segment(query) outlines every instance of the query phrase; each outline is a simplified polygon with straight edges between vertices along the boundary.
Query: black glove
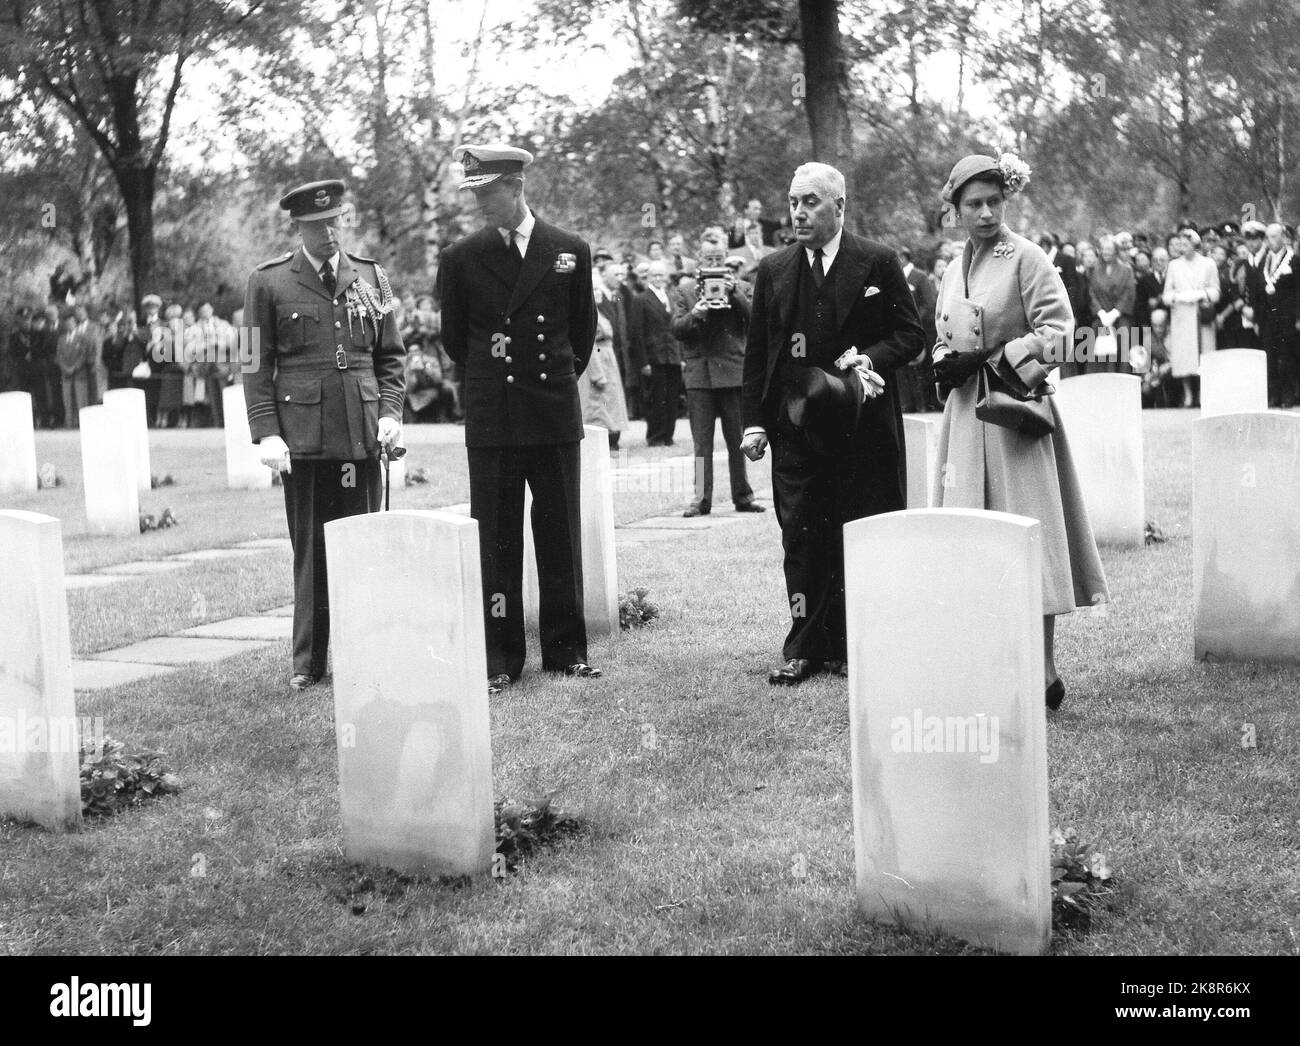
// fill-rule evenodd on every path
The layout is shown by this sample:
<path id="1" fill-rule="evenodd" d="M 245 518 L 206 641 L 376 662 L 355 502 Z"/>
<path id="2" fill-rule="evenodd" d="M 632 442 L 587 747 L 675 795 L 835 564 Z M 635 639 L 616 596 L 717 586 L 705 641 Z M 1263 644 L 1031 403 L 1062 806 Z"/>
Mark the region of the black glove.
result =
<path id="1" fill-rule="evenodd" d="M 933 364 L 933 370 L 936 382 L 946 392 L 961 387 L 975 374 L 992 353 L 984 351 L 975 351 L 962 353 L 950 353 Z"/>

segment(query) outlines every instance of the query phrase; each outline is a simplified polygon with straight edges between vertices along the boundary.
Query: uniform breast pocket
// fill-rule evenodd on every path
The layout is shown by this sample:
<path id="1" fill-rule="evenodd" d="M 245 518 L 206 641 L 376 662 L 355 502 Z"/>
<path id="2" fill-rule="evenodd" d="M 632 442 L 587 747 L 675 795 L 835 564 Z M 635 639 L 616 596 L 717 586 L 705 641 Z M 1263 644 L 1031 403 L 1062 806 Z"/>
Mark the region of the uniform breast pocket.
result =
<path id="1" fill-rule="evenodd" d="M 358 393 L 361 401 L 364 435 L 364 442 L 367 452 L 373 451 L 377 446 L 377 430 L 380 394 L 377 379 L 373 373 L 362 374 L 358 386 Z"/>
<path id="2" fill-rule="evenodd" d="M 276 381 L 276 399 L 282 434 L 291 451 L 297 453 L 319 453 L 322 448 L 322 399 L 320 378 L 281 374 Z"/>
<path id="3" fill-rule="evenodd" d="M 319 308 L 316 304 L 277 304 L 277 349 L 282 352 L 291 353 L 302 350 L 315 343 L 318 336 L 320 320 Z"/>

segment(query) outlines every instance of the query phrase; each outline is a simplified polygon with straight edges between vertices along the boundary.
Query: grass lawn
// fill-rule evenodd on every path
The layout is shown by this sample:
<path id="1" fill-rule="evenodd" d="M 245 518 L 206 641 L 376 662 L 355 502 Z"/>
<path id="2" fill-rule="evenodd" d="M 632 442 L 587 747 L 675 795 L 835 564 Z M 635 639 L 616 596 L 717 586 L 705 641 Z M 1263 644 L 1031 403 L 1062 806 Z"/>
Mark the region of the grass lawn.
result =
<path id="1" fill-rule="evenodd" d="M 361 875 L 341 857 L 331 690 L 287 693 L 287 645 L 78 699 L 78 714 L 103 717 L 109 735 L 164 751 L 187 785 L 181 794 L 64 836 L 9 824 L 0 827 L 0 950 L 12 953 L 907 953 L 966 950 L 951 938 L 913 936 L 867 923 L 854 910 L 847 687 L 826 677 L 788 692 L 766 685 L 787 623 L 778 532 L 771 512 L 733 525 L 619 546 L 620 587 L 647 586 L 664 615 L 651 627 L 593 643 L 590 656 L 606 675 L 589 683 L 538 677 L 535 641 L 525 680 L 491 707 L 496 793 L 529 797 L 560 788 L 559 805 L 587 821 L 590 830 L 528 860 L 519 875 L 458 886 Z M 1123 905 L 1095 919 L 1090 936 L 1055 938 L 1058 954 L 1300 953 L 1300 750 L 1295 668 L 1195 663 L 1191 655 L 1190 412 L 1147 412 L 1145 417 L 1148 515 L 1170 536 L 1166 543 L 1133 550 L 1102 548 L 1114 602 L 1105 616 L 1074 615 L 1059 626 L 1058 661 L 1070 687 L 1066 705 L 1048 723 L 1051 821 L 1097 844 L 1127 888 Z M 195 591 L 205 594 L 207 621 L 288 601 L 287 554 L 275 552 L 69 596 L 75 649 L 91 650 L 191 625 Z M 183 523 L 175 530 L 114 542 L 79 537 L 79 490 L 65 515 L 68 568 L 139 558 L 178 541 L 175 550 L 285 533 L 279 492 L 226 495 L 201 432 L 164 434 L 154 471 L 173 471 L 181 485 L 165 492 Z M 401 492 L 404 506 L 465 501 L 463 449 L 409 441 L 412 465 L 438 466 L 447 482 Z M 619 519 L 679 509 L 683 495 L 616 494 Z M 58 435 L 38 441 L 42 459 L 75 466 L 75 443 L 58 460 Z M 1256 724 L 1258 748 L 1239 744 L 1245 722 Z M 770 457 L 750 471 L 766 481 Z"/>

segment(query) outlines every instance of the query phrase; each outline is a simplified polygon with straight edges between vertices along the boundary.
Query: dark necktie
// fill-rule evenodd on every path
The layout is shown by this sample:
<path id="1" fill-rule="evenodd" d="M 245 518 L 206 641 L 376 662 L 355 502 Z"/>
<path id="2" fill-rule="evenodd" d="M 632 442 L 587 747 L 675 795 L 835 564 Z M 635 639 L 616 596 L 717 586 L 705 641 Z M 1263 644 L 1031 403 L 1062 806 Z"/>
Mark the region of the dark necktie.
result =
<path id="1" fill-rule="evenodd" d="M 509 230 L 506 247 L 509 269 L 512 279 L 516 280 L 522 267 L 522 259 L 516 242 L 517 230 Z"/>
<path id="2" fill-rule="evenodd" d="M 336 278 L 332 267 L 328 259 L 321 267 L 319 274 L 323 284 L 332 298 L 334 295 L 336 287 Z"/>
<path id="3" fill-rule="evenodd" d="M 825 279 L 825 274 L 823 262 L 823 252 L 821 248 L 816 248 L 814 252 L 812 271 L 814 283 L 817 289 L 821 288 Z"/>

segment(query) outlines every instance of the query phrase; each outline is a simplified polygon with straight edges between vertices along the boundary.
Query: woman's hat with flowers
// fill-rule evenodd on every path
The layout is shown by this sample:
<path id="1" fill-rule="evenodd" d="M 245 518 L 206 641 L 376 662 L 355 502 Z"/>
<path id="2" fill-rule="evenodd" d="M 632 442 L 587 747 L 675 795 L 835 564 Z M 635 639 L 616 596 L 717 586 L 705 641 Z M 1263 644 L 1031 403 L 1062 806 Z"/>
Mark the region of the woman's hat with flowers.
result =
<path id="1" fill-rule="evenodd" d="M 996 159 L 988 155 L 974 154 L 964 157 L 955 164 L 941 192 L 941 196 L 945 204 L 951 205 L 954 197 L 966 183 L 978 177 L 990 176 L 1002 184 L 1007 195 L 1015 194 L 1029 184 L 1031 171 L 1030 167 L 1012 153 L 1004 153 Z"/>

